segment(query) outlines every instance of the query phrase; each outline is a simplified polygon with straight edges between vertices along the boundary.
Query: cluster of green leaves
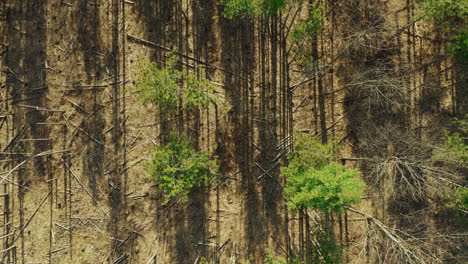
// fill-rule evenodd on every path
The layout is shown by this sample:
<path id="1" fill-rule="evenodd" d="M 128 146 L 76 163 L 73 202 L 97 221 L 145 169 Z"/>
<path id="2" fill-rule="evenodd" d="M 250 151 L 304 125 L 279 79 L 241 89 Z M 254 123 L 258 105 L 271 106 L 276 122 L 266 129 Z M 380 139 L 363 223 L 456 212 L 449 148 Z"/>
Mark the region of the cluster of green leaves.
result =
<path id="1" fill-rule="evenodd" d="M 337 153 L 339 149 L 338 144 L 334 142 L 327 144 L 321 144 L 318 138 L 312 135 L 303 133 L 294 133 L 294 145 L 295 153 L 288 157 L 289 163 L 289 167 L 298 169 L 301 174 L 303 171 L 311 167 L 319 168 L 323 167 L 336 159 Z"/>
<path id="2" fill-rule="evenodd" d="M 256 17 L 263 14 L 275 14 L 279 11 L 284 9 L 290 0 L 222 0 L 222 4 L 224 5 L 223 16 L 229 19 L 232 19 L 237 16 L 242 17 L 247 16 L 252 17 Z"/>
<path id="3" fill-rule="evenodd" d="M 310 13 L 307 19 L 298 23 L 292 33 L 292 37 L 294 41 L 299 42 L 305 40 L 313 40 L 318 34 L 322 30 L 324 18 L 324 5 L 317 3 Z"/>
<path id="4" fill-rule="evenodd" d="M 433 159 L 437 161 L 442 161 L 447 163 L 456 164 L 464 166 L 468 165 L 468 146 L 466 143 L 468 132 L 468 114 L 464 119 L 454 121 L 455 128 L 456 126 L 459 130 L 455 132 L 446 132 L 446 139 L 441 148 L 434 149 L 433 154 Z"/>
<path id="5" fill-rule="evenodd" d="M 224 6 L 223 12 L 223 16 L 229 19 L 232 19 L 237 16 L 256 16 L 259 12 L 260 14 L 261 6 L 259 1 L 243 0 L 223 0 L 222 2 Z"/>
<path id="6" fill-rule="evenodd" d="M 468 59 L 468 28 L 467 24 L 468 12 L 468 1 L 464 0 L 423 0 L 420 4 L 421 16 L 427 20 L 433 19 L 440 25 L 450 27 L 452 32 L 451 47 L 452 54 L 458 59 L 464 61 Z"/>
<path id="7" fill-rule="evenodd" d="M 451 49 L 453 56 L 462 62 L 463 62 L 468 60 L 468 28 L 465 23 L 465 25 L 461 28 L 459 29 L 453 34 L 451 42 Z"/>
<path id="8" fill-rule="evenodd" d="M 323 26 L 325 9 L 325 5 L 317 3 L 314 7 L 310 12 L 309 16 L 304 20 L 296 24 L 291 34 L 291 38 L 295 44 L 295 51 L 298 55 L 297 54 L 298 59 L 297 60 L 299 65 L 303 67 L 309 65 L 311 61 L 313 61 L 315 55 L 311 43 L 316 43 L 318 34 L 322 31 Z"/>
<path id="9" fill-rule="evenodd" d="M 337 242 L 335 235 L 331 232 L 327 232 L 325 229 L 318 228 L 312 235 L 316 240 L 319 246 L 317 247 L 313 247 L 312 250 L 311 259 L 310 263 L 337 264 L 342 263 L 342 250 Z"/>
<path id="10" fill-rule="evenodd" d="M 444 145 L 444 150 L 439 149 L 435 149 L 433 158 L 436 160 L 450 162 L 448 163 L 468 164 L 468 145 L 465 144 L 465 140 L 466 138 L 462 136 L 458 133 L 454 133 L 448 136 L 447 135 L 447 140 Z"/>
<path id="11" fill-rule="evenodd" d="M 461 19 L 465 20 L 468 13 L 468 2 L 461 0 L 422 0 L 421 5 L 424 11 L 423 16 L 428 19 L 435 18 L 440 24 L 449 24 L 455 20 Z"/>
<path id="12" fill-rule="evenodd" d="M 216 158 L 211 158 L 208 152 L 201 151 L 197 152 L 192 146 L 191 142 L 175 135 L 169 135 L 169 143 L 164 146 L 155 147 L 152 151 L 152 159 L 145 164 L 149 172 L 148 177 L 157 183 L 157 190 L 163 193 L 166 204 L 171 198 L 178 197 L 185 201 L 188 194 L 193 187 L 201 187 L 209 185 L 210 182 L 217 178 L 219 169 Z"/>
<path id="13" fill-rule="evenodd" d="M 285 169 L 283 173 L 288 179 L 288 183 L 285 189 L 285 193 L 288 199 L 288 205 L 290 209 L 303 209 L 307 208 L 314 209 L 319 209 L 326 212 L 335 211 L 340 211 L 344 207 L 360 201 L 363 193 L 363 184 L 359 177 L 359 172 L 356 170 L 348 170 L 345 166 L 334 163 L 332 163 L 320 168 L 316 168 L 312 167 L 306 170 L 301 174 L 296 174 L 298 171 L 294 169 L 289 170 Z"/>
<path id="14" fill-rule="evenodd" d="M 452 132 L 446 131 L 445 134 L 446 136 L 444 141 L 441 146 L 433 150 L 432 160 L 439 162 L 442 162 L 442 165 L 447 167 L 452 171 L 456 171 L 461 172 L 461 175 L 465 175 L 464 177 L 465 183 L 467 178 L 466 172 L 468 168 L 468 147 L 467 143 L 468 127 L 468 115 L 466 115 L 464 119 L 456 119 L 453 123 Z M 455 190 L 451 190 L 444 196 L 445 202 L 441 208 L 455 210 L 457 216 L 462 216 L 466 214 L 468 210 L 468 187 L 460 186 Z"/>
<path id="15" fill-rule="evenodd" d="M 468 188 L 463 187 L 459 187 L 454 193 L 454 194 L 449 200 L 447 204 L 447 207 L 458 210 L 464 211 L 465 213 L 468 212 Z"/>
<path id="16" fill-rule="evenodd" d="M 270 249 L 269 248 L 266 252 L 266 255 L 264 259 L 264 263 L 267 264 L 287 264 L 287 260 L 286 259 L 275 255 L 273 251 Z"/>
<path id="17" fill-rule="evenodd" d="M 287 205 L 290 209 L 317 209 L 327 212 L 333 211 L 338 212 L 348 205 L 359 202 L 363 194 L 365 185 L 360 177 L 359 171 L 354 169 L 350 170 L 344 166 L 334 162 L 338 148 L 336 144 L 321 144 L 316 137 L 309 135 L 303 135 L 297 134 L 295 137 L 295 153 L 288 158 L 289 162 L 289 166 L 281 168 L 281 174 L 286 177 L 287 183 L 284 189 L 284 194 L 288 200 Z"/>
<path id="18" fill-rule="evenodd" d="M 160 68 L 156 62 L 149 62 L 142 66 L 142 73 L 138 76 L 137 83 L 137 87 L 139 91 L 139 98 L 146 103 L 150 102 L 157 104 L 160 112 L 169 113 L 174 113 L 180 108 L 187 110 L 195 109 L 199 107 L 205 108 L 209 106 L 210 102 L 216 101 L 214 94 L 214 86 L 207 80 L 200 80 L 193 74 L 186 74 L 176 68 L 177 62 L 176 56 L 171 56 L 164 68 Z M 187 87 L 182 89 L 181 85 L 183 76 L 185 76 L 187 81 Z"/>

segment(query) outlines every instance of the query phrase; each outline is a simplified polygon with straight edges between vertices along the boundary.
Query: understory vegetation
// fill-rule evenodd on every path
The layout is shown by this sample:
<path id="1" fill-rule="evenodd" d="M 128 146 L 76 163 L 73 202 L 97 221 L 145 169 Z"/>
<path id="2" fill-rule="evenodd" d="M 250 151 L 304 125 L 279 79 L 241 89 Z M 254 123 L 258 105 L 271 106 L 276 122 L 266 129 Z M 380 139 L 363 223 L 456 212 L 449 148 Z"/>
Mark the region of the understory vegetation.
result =
<path id="1" fill-rule="evenodd" d="M 168 129 L 163 131 L 165 139 L 162 146 L 150 147 L 152 159 L 146 162 L 147 178 L 155 183 L 157 193 L 162 194 L 164 199 L 163 204 L 167 203 L 172 199 L 176 199 L 182 202 L 186 202 L 188 193 L 196 187 L 208 187 L 219 176 L 218 159 L 209 151 L 200 150 L 195 148 L 195 142 L 182 133 Z M 216 103 L 217 99 L 214 93 L 214 86 L 207 80 L 198 78 L 193 74 L 184 75 L 183 71 L 177 70 L 177 57 L 173 54 L 164 66 L 153 62 L 144 63 L 139 77 L 137 86 L 140 99 L 145 103 L 153 103 L 159 112 L 169 117 L 173 115 L 181 115 L 184 111 L 188 112 L 206 108 L 212 103 Z"/>
<path id="2" fill-rule="evenodd" d="M 466 63 L 468 59 L 468 1 L 448 0 L 426 0 L 419 2 L 420 16 L 427 20 L 432 21 L 441 27 L 450 31 L 451 35 L 451 43 L 450 47 L 452 56 L 453 56 L 462 63 Z"/>
<path id="3" fill-rule="evenodd" d="M 138 78 L 137 83 L 137 87 L 139 94 L 139 98 L 145 103 L 152 103 L 157 105 L 158 112 L 168 114 L 173 114 L 181 110 L 191 110 L 201 108 L 207 108 L 209 104 L 216 101 L 216 97 L 214 94 L 214 87 L 207 79 L 200 79 L 194 74 L 184 74 L 177 66 L 178 61 L 176 55 L 172 55 L 162 68 L 159 63 L 153 62 L 144 63 L 141 67 L 141 73 Z M 183 80 L 186 82 L 186 86 L 181 85 Z"/>
<path id="4" fill-rule="evenodd" d="M 326 213 L 337 212 L 342 212 L 345 207 L 359 202 L 364 193 L 365 186 L 357 169 L 348 169 L 344 166 L 337 163 L 337 147 L 333 144 L 321 144 L 316 137 L 308 135 L 302 135 L 298 134 L 295 138 L 295 152 L 288 159 L 289 163 L 287 167 L 282 167 L 281 174 L 286 178 L 286 185 L 284 190 L 288 207 L 292 210 L 317 209 Z"/>
<path id="5" fill-rule="evenodd" d="M 148 178 L 156 183 L 156 190 L 163 193 L 165 199 L 164 203 L 166 203 L 172 198 L 179 198 L 183 201 L 187 201 L 187 194 L 195 187 L 206 187 L 217 178 L 219 174 L 217 160 L 210 157 L 210 153 L 202 151 L 197 152 L 192 146 L 192 142 L 171 134 L 168 143 L 164 146 L 159 146 L 152 148 L 152 159 L 146 165 L 148 172 Z"/>

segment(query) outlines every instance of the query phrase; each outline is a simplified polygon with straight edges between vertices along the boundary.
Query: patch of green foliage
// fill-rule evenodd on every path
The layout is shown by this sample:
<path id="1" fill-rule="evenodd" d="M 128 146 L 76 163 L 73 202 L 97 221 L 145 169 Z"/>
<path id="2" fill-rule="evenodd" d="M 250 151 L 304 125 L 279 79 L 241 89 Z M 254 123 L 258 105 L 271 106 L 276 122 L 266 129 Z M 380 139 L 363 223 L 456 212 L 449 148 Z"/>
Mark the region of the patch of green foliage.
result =
<path id="1" fill-rule="evenodd" d="M 432 160 L 442 163 L 442 166 L 448 167 L 451 173 L 461 173 L 461 177 L 466 186 L 467 175 L 466 172 L 468 168 L 468 147 L 467 143 L 468 125 L 468 115 L 466 115 L 464 119 L 456 119 L 453 123 L 452 132 L 446 131 L 446 136 L 443 144 L 439 147 L 434 149 L 432 155 Z M 451 189 L 441 197 L 445 200 L 444 204 L 435 212 L 438 214 L 438 210 L 444 210 L 448 209 L 454 211 L 456 216 L 462 217 L 460 218 L 467 222 L 465 215 L 468 213 L 468 189 L 463 186 L 459 186 L 456 190 Z"/>
<path id="2" fill-rule="evenodd" d="M 464 119 L 460 120 L 456 120 L 454 123 L 459 130 L 455 132 L 446 132 L 446 139 L 441 148 L 434 149 L 433 154 L 433 159 L 437 161 L 441 161 L 452 164 L 457 164 L 465 167 L 468 163 L 468 146 L 466 143 L 468 131 L 468 114 Z"/>
<path id="3" fill-rule="evenodd" d="M 454 193 L 454 194 L 449 200 L 447 204 L 448 207 L 454 209 L 460 210 L 466 212 L 464 213 L 468 212 L 468 188 L 463 187 L 459 187 Z"/>
<path id="4" fill-rule="evenodd" d="M 289 1 L 287 0 L 264 0 L 263 3 L 263 7 L 262 5 L 263 12 L 265 12 L 269 14 L 274 14 L 278 12 L 279 11 L 284 10 Z"/>
<path id="5" fill-rule="evenodd" d="M 451 49 L 453 56 L 462 62 L 468 60 L 468 28 L 465 24 L 462 28 L 458 30 L 453 34 L 451 42 Z"/>
<path id="6" fill-rule="evenodd" d="M 185 110 L 191 110 L 200 107 L 205 108 L 209 106 L 210 102 L 215 102 L 216 98 L 214 94 L 214 86 L 207 80 L 200 80 L 193 74 L 186 74 L 176 68 L 177 62 L 176 56 L 171 56 L 164 68 L 160 68 L 156 62 L 149 62 L 143 65 L 141 74 L 137 77 L 137 87 L 139 91 L 139 99 L 146 103 L 152 103 L 157 104 L 160 112 L 167 113 L 173 113 L 177 111 L 181 108 Z M 182 79 L 184 75 L 186 78 L 187 84 L 185 88 L 181 88 Z"/>
<path id="7" fill-rule="evenodd" d="M 444 150 L 436 149 L 434 150 L 434 154 L 433 158 L 436 160 L 443 161 L 450 163 L 464 164 L 468 163 L 468 147 L 465 143 L 466 138 L 462 136 L 458 133 L 454 133 L 447 136 L 447 140 L 444 145 Z"/>
<path id="8" fill-rule="evenodd" d="M 286 264 L 288 263 L 286 259 L 275 255 L 273 251 L 271 249 L 267 249 L 269 250 L 266 250 L 266 255 L 264 259 L 264 263 L 267 264 Z"/>
<path id="9" fill-rule="evenodd" d="M 216 179 L 218 175 L 219 167 L 216 158 L 210 158 L 209 152 L 199 151 L 197 152 L 192 146 L 191 142 L 175 135 L 170 135 L 169 142 L 164 146 L 155 147 L 152 151 L 152 159 L 146 165 L 148 172 L 148 178 L 157 183 L 157 191 L 162 192 L 166 204 L 171 198 L 180 197 L 184 202 L 190 190 L 194 187 L 199 187 L 208 186 L 210 182 Z"/>
<path id="10" fill-rule="evenodd" d="M 298 171 L 294 169 L 290 170 L 283 170 L 283 175 L 289 180 L 285 189 L 285 194 L 288 199 L 287 205 L 291 209 L 318 209 L 325 212 L 336 211 L 340 211 L 346 206 L 359 202 L 362 196 L 364 186 L 362 182 L 359 178 L 359 172 L 356 170 L 348 170 L 345 166 L 334 163 L 330 163 L 321 168 L 316 168 L 312 167 L 305 170 L 300 174 L 296 174 Z"/>
<path id="11" fill-rule="evenodd" d="M 235 17 L 243 17 L 247 16 L 252 17 L 256 17 L 264 14 L 269 15 L 275 14 L 280 11 L 284 9 L 290 0 L 222 0 L 222 4 L 224 5 L 223 16 L 229 19 L 233 19 Z"/>
<path id="12" fill-rule="evenodd" d="M 422 15 L 428 19 L 435 18 L 440 24 L 449 24 L 455 20 L 461 19 L 465 20 L 468 13 L 468 2 L 461 0 L 423 0 L 420 4 L 424 12 Z"/>
<path id="13" fill-rule="evenodd" d="M 313 52 L 311 43 L 316 43 L 318 34 L 322 31 L 323 26 L 325 9 L 325 5 L 317 3 L 314 7 L 310 12 L 309 16 L 304 20 L 296 24 L 291 34 L 291 38 L 295 45 L 295 51 L 298 55 L 296 56 L 298 57 L 297 61 L 300 66 L 304 67 L 310 64 L 310 62 L 314 60 L 316 56 Z"/>
<path id="14" fill-rule="evenodd" d="M 256 16 L 259 12 L 261 9 L 260 4 L 259 6 L 259 1 L 243 0 L 222 0 L 222 4 L 224 5 L 223 14 L 224 18 L 232 19 L 237 16 Z"/>
<path id="15" fill-rule="evenodd" d="M 459 60 L 464 61 L 468 60 L 468 28 L 467 24 L 468 12 L 468 1 L 464 0 L 423 0 L 419 5 L 421 12 L 421 16 L 427 20 L 433 19 L 440 25 L 447 27 L 452 31 L 451 50 L 452 55 Z"/>
<path id="16" fill-rule="evenodd" d="M 443 203 L 439 204 L 436 208 L 433 213 L 436 215 L 442 215 L 445 217 L 450 216 L 457 220 L 461 220 L 461 223 L 468 224 L 468 219 L 466 216 L 468 213 L 468 188 L 461 186 L 460 185 L 457 189 L 453 190 L 442 197 L 443 199 Z"/>
<path id="17" fill-rule="evenodd" d="M 311 234 L 316 240 L 319 246 L 320 247 L 313 247 L 312 250 L 311 260 L 310 263 L 335 264 L 343 263 L 342 260 L 342 250 L 338 244 L 336 238 L 334 234 L 323 229 L 317 229 L 317 231 Z"/>
<path id="18" fill-rule="evenodd" d="M 298 169 L 298 173 L 303 173 L 307 169 L 311 167 L 319 168 L 323 167 L 331 162 L 336 159 L 337 154 L 338 150 L 338 144 L 334 142 L 327 144 L 321 144 L 318 138 L 314 136 L 308 134 L 300 133 L 294 133 L 294 147 L 295 153 L 288 157 L 289 163 L 289 167 Z"/>
<path id="19" fill-rule="evenodd" d="M 307 19 L 298 23 L 292 33 L 293 40 L 298 42 L 304 40 L 311 40 L 315 38 L 322 29 L 323 25 L 324 15 L 323 16 L 324 10 L 324 5 L 317 3 L 310 13 Z"/>
<path id="20" fill-rule="evenodd" d="M 358 203 L 363 195 L 365 185 L 360 177 L 359 171 L 355 169 L 350 170 L 334 161 L 336 157 L 337 148 L 337 144 L 321 144 L 316 137 L 308 135 L 301 135 L 297 134 L 295 138 L 295 153 L 288 158 L 289 162 L 289 166 L 281 168 L 281 174 L 286 178 L 287 183 L 284 189 L 284 193 L 287 200 L 287 205 L 289 209 L 317 209 L 327 212 L 340 212 L 344 207 L 354 203 Z"/>

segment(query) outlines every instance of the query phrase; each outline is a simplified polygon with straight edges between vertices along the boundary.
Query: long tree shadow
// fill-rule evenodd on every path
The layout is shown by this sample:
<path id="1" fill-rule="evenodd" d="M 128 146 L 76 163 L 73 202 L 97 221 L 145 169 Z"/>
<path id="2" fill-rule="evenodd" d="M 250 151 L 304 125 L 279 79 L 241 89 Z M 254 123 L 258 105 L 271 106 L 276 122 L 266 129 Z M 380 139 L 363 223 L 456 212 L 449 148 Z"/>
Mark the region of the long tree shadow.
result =
<path id="1" fill-rule="evenodd" d="M 261 28 L 260 32 L 260 52 L 259 56 L 261 61 L 261 77 L 260 106 L 259 115 L 260 121 L 258 125 L 261 153 L 258 158 L 257 173 L 261 176 L 262 186 L 262 197 L 263 207 L 265 211 L 266 232 L 264 238 L 268 240 L 273 238 L 275 242 L 271 246 L 278 252 L 281 250 L 276 246 L 284 246 L 286 249 L 286 236 L 287 230 L 283 213 L 284 207 L 284 200 L 282 194 L 282 187 L 280 181 L 280 169 L 282 146 L 279 145 L 278 136 L 281 108 L 277 102 L 281 92 L 281 85 L 278 78 L 280 72 L 281 56 L 278 56 L 280 47 L 281 31 L 278 26 L 280 15 L 274 15 L 263 17 L 259 23 Z"/>
<path id="2" fill-rule="evenodd" d="M 13 133 L 17 134 L 23 131 L 22 139 L 15 143 L 11 152 L 22 153 L 11 157 L 19 162 L 33 155 L 49 150 L 51 144 L 47 128 L 39 123 L 45 122 L 46 116 L 40 109 L 45 107 L 45 98 L 48 90 L 46 66 L 47 52 L 47 30 L 46 11 L 47 5 L 46 1 L 8 1 L 5 13 L 4 36 L 9 49 L 4 52 L 3 63 L 6 75 L 5 86 L 11 101 L 11 109 L 5 109 L 13 113 Z M 47 163 L 47 159 L 43 157 L 34 158 L 32 170 L 24 168 L 19 169 L 18 178 L 19 223 L 20 228 L 25 225 L 24 210 L 24 202 L 25 186 L 30 183 L 32 176 L 44 176 L 49 175 Z M 18 250 L 23 264 L 25 261 L 25 247 L 24 232 L 19 232 L 21 246 Z M 7 251 L 4 259 L 16 261 L 15 256 L 11 256 Z M 5 245 L 8 246 L 8 238 L 5 238 Z"/>
<path id="3" fill-rule="evenodd" d="M 261 256 L 261 245 L 265 240 L 265 228 L 261 202 L 257 188 L 257 179 L 253 167 L 253 154 L 251 145 L 253 138 L 252 116 L 254 110 L 251 101 L 250 92 L 254 84 L 251 78 L 254 68 L 254 45 L 253 22 L 247 19 L 243 20 L 236 19 L 230 20 L 222 18 L 221 23 L 221 39 L 223 40 L 221 50 L 221 62 L 224 69 L 225 95 L 231 107 L 228 113 L 228 128 L 224 136 L 227 142 L 220 146 L 225 154 L 221 158 L 221 162 L 235 161 L 235 166 L 239 169 L 241 177 L 240 185 L 244 222 L 244 240 L 247 246 L 244 258 L 250 255 Z"/>
<path id="4" fill-rule="evenodd" d="M 92 140 L 88 137 L 83 137 L 83 145 L 86 146 L 85 155 L 82 156 L 83 162 L 83 175 L 88 179 L 89 185 L 95 198 L 99 196 L 97 190 L 103 174 L 104 142 L 105 139 L 103 131 L 105 126 L 105 121 L 103 118 L 101 103 L 101 90 L 95 89 L 91 91 L 84 91 L 80 93 L 82 99 L 82 109 L 87 112 L 80 114 L 87 115 L 83 125 L 86 132 L 99 142 Z M 101 7 L 100 2 L 96 0 L 90 1 L 81 0 L 75 17 L 77 21 L 75 22 L 78 27 L 78 34 L 77 39 L 83 54 L 84 65 L 84 69 L 86 73 L 86 85 L 93 85 L 98 84 L 102 75 L 102 70 L 100 66 L 103 59 L 99 54 L 102 53 L 100 34 L 101 23 L 99 13 Z"/>
<path id="5" fill-rule="evenodd" d="M 43 125 L 37 124 L 45 121 L 44 113 L 35 107 L 44 107 L 44 99 L 47 92 L 47 75 L 45 62 L 47 57 L 46 38 L 47 27 L 46 22 L 46 3 L 43 1 L 15 1 L 9 5 L 7 12 L 6 34 L 9 42 L 9 47 L 4 58 L 5 66 L 9 69 L 6 80 L 12 99 L 12 105 L 15 112 L 14 119 L 14 126 L 19 129 L 24 125 L 28 127 L 28 138 L 33 139 L 48 139 L 48 131 Z M 22 144 L 25 148 L 30 150 L 35 153 L 46 151 L 49 147 L 49 140 L 32 140 Z M 34 159 L 35 171 L 40 175 L 44 176 L 46 173 L 46 168 L 43 157 Z"/>

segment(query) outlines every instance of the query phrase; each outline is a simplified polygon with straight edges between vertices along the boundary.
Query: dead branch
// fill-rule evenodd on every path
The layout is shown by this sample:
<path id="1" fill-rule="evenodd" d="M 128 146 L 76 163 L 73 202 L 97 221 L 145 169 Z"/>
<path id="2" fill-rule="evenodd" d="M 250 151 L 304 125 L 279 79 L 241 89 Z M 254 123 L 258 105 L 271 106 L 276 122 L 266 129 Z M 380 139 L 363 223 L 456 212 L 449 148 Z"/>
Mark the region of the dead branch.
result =
<path id="1" fill-rule="evenodd" d="M 433 257 L 421 252 L 419 252 L 414 249 L 412 249 L 410 245 L 393 230 L 387 226 L 377 219 L 365 213 L 355 209 L 349 207 L 345 207 L 346 210 L 356 213 L 363 216 L 381 230 L 383 234 L 393 242 L 393 246 L 401 253 L 405 262 L 403 263 L 414 264 L 422 264 L 429 263 L 425 259 L 427 258 L 431 260 L 430 262 L 431 264 L 435 260 Z"/>
<path id="2" fill-rule="evenodd" d="M 14 244 L 16 241 L 21 235 L 21 234 L 24 230 L 29 224 L 32 220 L 33 218 L 39 210 L 40 208 L 51 194 L 52 193 L 50 190 L 49 192 L 43 199 L 33 212 L 29 219 L 26 221 L 25 225 L 22 226 L 18 234 L 13 240 L 11 243 L 12 244 Z"/>
<path id="3" fill-rule="evenodd" d="M 84 185 L 78 178 L 71 169 L 65 161 L 63 159 L 64 164 L 68 169 L 71 174 L 75 179 L 78 182 L 88 195 L 96 204 L 107 217 L 110 217 L 106 211 L 104 209 L 98 202 Z"/>
<path id="4" fill-rule="evenodd" d="M 0 184 L 2 184 L 5 180 L 9 181 L 8 178 L 11 174 L 17 170 L 29 161 L 35 158 L 45 156 L 61 153 L 70 152 L 67 150 L 61 150 L 59 151 L 48 151 L 42 152 L 26 159 L 24 160 L 13 168 L 12 170 L 8 171 L 6 176 L 2 177 L 1 181 L 0 179 Z"/>

